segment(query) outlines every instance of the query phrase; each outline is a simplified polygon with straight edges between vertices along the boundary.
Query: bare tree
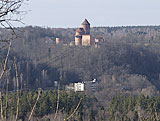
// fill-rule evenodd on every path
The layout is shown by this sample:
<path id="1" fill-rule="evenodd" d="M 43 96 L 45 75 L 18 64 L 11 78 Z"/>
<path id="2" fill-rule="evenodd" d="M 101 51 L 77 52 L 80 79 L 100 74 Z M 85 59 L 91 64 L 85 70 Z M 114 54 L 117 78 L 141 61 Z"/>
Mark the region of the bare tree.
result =
<path id="1" fill-rule="evenodd" d="M 20 14 L 24 12 L 20 11 L 20 8 L 22 5 L 26 0 L 0 0 L 0 25 L 1 25 L 0 27 L 4 29 L 5 30 L 7 30 L 7 32 L 11 32 L 11 38 L 4 40 L 0 40 L 0 42 L 7 42 L 8 45 L 5 46 L 8 46 L 8 51 L 6 56 L 4 60 L 5 60 L 3 66 L 3 68 L 0 74 L 0 81 L 2 81 L 2 78 L 6 72 L 6 71 L 8 68 L 8 61 L 12 45 L 12 41 L 14 38 L 16 34 L 15 31 L 14 25 L 11 23 L 16 22 L 21 22 L 22 24 Z M 0 91 L 1 110 L 1 118 L 3 121 L 3 104 L 2 91 Z M 5 112 L 5 121 L 7 117 L 7 104 L 6 105 Z M 7 83 L 6 98 L 7 99 L 8 93 L 8 81 Z M 19 97 L 17 101 L 17 108 L 18 107 L 19 103 Z M 18 117 L 18 113 L 16 115 L 16 121 Z M 17 73 L 16 72 L 16 77 L 18 77 Z M 17 81 L 17 85 L 20 85 L 18 84 L 19 82 Z M 8 29 L 10 30 L 12 31 L 8 31 Z M 18 108 L 17 109 L 17 113 L 18 112 Z M 7 101 L 6 99 L 6 103 L 8 102 Z M 16 67 L 17 69 L 17 66 Z"/>
<path id="2" fill-rule="evenodd" d="M 26 0 L 0 0 L 0 23 L 3 27 L 8 28 L 13 30 L 14 26 L 13 27 L 12 22 L 20 22 L 22 23 L 21 19 L 22 21 L 22 19 L 20 15 L 21 13 L 22 15 L 23 11 L 20 11 L 20 6 L 21 8 L 22 4 L 24 4 Z"/>
<path id="3" fill-rule="evenodd" d="M 6 56 L 5 62 L 3 68 L 3 70 L 0 76 L 0 80 L 1 80 L 6 70 L 7 66 L 8 59 L 10 52 L 12 44 L 12 40 L 13 40 L 15 36 L 12 36 L 16 34 L 15 33 L 14 26 L 12 24 L 13 20 L 15 22 L 19 22 L 23 23 L 21 22 L 21 18 L 17 16 L 21 13 L 22 13 L 24 12 L 20 11 L 20 8 L 22 5 L 26 0 L 0 0 L 0 23 L 1 27 L 7 29 L 11 29 L 12 31 L 12 35 L 10 39 L 9 39 L 9 43 L 8 52 Z M 2 42 L 6 41 L 4 42 L 8 42 L 7 40 L 0 40 L 0 42 L 3 41 Z"/>

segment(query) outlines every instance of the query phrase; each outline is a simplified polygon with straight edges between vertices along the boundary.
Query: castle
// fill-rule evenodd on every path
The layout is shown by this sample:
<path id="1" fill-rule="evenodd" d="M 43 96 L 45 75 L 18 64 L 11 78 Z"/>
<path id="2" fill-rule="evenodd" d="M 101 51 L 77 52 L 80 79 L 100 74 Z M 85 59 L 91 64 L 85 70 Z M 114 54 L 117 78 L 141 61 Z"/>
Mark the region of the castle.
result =
<path id="1" fill-rule="evenodd" d="M 95 46 L 95 48 L 98 48 L 103 41 L 104 43 L 104 41 L 103 37 L 99 35 L 97 38 L 92 37 L 90 33 L 90 24 L 86 18 L 81 25 L 82 25 L 82 27 L 77 29 L 75 35 L 75 41 L 70 42 L 70 46 L 75 46 L 73 45 L 78 46 Z M 63 44 L 63 40 L 62 42 L 60 38 L 56 38 L 56 44 L 61 44 L 66 45 L 68 44 Z"/>
<path id="2" fill-rule="evenodd" d="M 75 38 L 75 45 L 78 46 L 82 45 L 83 46 L 89 46 L 94 45 L 95 41 L 95 40 L 90 34 L 90 24 L 86 18 L 82 24 L 82 28 L 78 28 L 76 31 Z"/>

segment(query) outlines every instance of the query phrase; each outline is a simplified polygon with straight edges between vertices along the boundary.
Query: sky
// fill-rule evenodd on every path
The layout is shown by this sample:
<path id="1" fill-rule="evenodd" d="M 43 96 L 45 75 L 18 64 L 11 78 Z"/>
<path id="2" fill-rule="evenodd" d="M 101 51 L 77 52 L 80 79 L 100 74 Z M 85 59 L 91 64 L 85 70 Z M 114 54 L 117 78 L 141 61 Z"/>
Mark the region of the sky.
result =
<path id="1" fill-rule="evenodd" d="M 79 27 L 85 18 L 90 22 L 92 27 L 109 26 L 134 26 L 143 25 L 141 26 L 148 25 L 160 25 L 160 0 L 31 0 L 24 5 L 23 4 L 22 9 L 29 12 L 24 16 L 23 17 L 23 22 L 26 24 L 22 26 L 30 26 L 29 25 L 45 27 L 58 28 L 68 28 Z M 17 24 L 17 26 L 21 26 L 22 25 Z"/>

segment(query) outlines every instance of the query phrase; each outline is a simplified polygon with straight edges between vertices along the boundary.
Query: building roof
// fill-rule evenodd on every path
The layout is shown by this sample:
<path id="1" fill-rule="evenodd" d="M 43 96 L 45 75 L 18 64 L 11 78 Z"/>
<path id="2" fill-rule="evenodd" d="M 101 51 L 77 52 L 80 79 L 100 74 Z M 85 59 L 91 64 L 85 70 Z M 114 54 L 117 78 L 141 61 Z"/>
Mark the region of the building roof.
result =
<path id="1" fill-rule="evenodd" d="M 85 33 L 83 28 L 78 28 L 76 31 L 76 35 L 80 36 L 84 34 Z"/>
<path id="2" fill-rule="evenodd" d="M 81 33 L 83 31 L 81 30 L 83 29 L 79 28 L 75 31 Z"/>
<path id="3" fill-rule="evenodd" d="M 82 24 L 83 25 L 90 25 L 90 24 L 87 19 L 85 19 Z"/>

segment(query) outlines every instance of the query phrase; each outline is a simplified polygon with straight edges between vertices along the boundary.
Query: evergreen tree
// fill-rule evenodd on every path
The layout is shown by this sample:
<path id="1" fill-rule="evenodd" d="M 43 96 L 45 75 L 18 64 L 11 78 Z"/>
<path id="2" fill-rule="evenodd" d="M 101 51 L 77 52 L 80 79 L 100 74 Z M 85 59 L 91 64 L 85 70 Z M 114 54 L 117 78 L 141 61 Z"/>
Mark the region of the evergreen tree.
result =
<path id="1" fill-rule="evenodd" d="M 95 119 L 95 115 L 93 110 L 91 110 L 90 113 L 89 117 L 89 121 L 97 121 Z"/>
<path id="2" fill-rule="evenodd" d="M 134 115 L 133 121 L 138 121 L 139 117 L 138 116 L 138 112 L 136 111 L 135 110 Z"/>

